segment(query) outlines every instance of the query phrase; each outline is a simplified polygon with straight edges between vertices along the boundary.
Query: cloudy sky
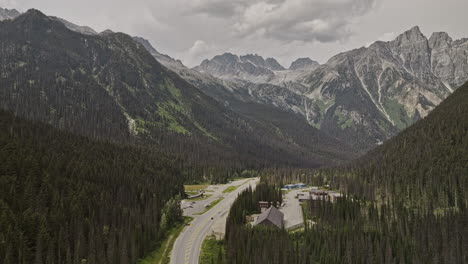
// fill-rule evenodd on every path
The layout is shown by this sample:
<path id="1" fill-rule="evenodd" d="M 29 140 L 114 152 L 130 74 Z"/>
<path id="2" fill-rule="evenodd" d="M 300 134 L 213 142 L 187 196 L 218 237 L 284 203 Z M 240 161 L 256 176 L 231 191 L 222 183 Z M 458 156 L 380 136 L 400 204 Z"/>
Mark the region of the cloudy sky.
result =
<path id="1" fill-rule="evenodd" d="M 256 53 L 265 57 L 274 57 L 286 67 L 298 57 L 309 57 L 323 63 L 337 53 L 367 45 L 377 40 L 389 40 L 415 25 L 419 25 L 424 34 L 428 36 L 435 31 L 446 31 L 454 38 L 468 37 L 468 28 L 463 21 L 468 7 L 468 0 L 131 0 L 0 0 L 0 7 L 13 8 L 24 11 L 30 8 L 36 8 L 49 15 L 59 16 L 77 24 L 90 26 L 98 31 L 110 29 L 144 37 L 150 40 L 157 50 L 181 60 L 188 66 L 198 65 L 202 60 L 224 52 L 230 52 L 238 54 Z"/>

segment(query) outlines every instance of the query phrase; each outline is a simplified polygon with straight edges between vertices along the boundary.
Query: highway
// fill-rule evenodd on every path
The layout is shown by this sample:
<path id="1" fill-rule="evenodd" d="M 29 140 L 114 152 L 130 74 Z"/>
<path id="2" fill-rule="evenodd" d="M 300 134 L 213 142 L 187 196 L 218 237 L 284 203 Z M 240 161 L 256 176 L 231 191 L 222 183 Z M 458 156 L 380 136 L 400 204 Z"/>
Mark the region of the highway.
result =
<path id="1" fill-rule="evenodd" d="M 212 196 L 203 201 L 199 201 L 192 205 L 193 208 L 188 207 L 190 203 L 184 202 L 181 207 L 184 208 L 184 215 L 192 216 L 194 219 L 191 223 L 192 225 L 186 227 L 177 239 L 174 245 L 171 255 L 171 264 L 197 264 L 199 260 L 201 246 L 206 236 L 214 233 L 213 228 L 220 229 L 224 228 L 226 219 L 232 204 L 240 192 L 241 192 L 250 186 L 254 189 L 260 179 L 256 178 L 244 183 L 249 179 L 244 179 L 232 182 L 229 184 L 209 187 L 213 190 Z M 225 198 L 207 212 L 201 215 L 193 215 L 196 213 L 203 211 L 206 204 L 211 202 L 221 197 Z M 236 186 L 241 185 L 234 192 L 223 194 L 222 191 L 230 186 Z"/>

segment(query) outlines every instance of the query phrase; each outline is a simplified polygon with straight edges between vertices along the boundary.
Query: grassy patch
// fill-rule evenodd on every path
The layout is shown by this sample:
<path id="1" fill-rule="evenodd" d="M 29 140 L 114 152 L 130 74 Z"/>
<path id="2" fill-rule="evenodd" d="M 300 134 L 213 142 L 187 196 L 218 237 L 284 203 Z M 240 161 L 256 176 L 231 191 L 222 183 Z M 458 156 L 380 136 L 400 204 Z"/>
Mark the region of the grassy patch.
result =
<path id="1" fill-rule="evenodd" d="M 184 226 L 194 219 L 191 217 L 184 217 L 184 221 L 180 223 L 176 226 L 169 230 L 166 234 L 164 240 L 160 242 L 157 249 L 149 254 L 146 258 L 138 261 L 138 264 L 170 264 L 170 257 L 173 246 L 177 238 L 182 231 L 186 227 Z"/>
<path id="2" fill-rule="evenodd" d="M 164 120 L 168 130 L 177 133 L 186 135 L 190 135 L 190 133 L 186 128 L 182 126 L 173 112 L 175 112 L 182 111 L 179 106 L 173 103 L 158 103 L 158 110 L 157 114 Z"/>
<path id="3" fill-rule="evenodd" d="M 208 183 L 206 184 L 190 185 L 184 185 L 184 188 L 185 192 L 189 193 L 190 192 L 196 192 L 200 190 L 204 190 L 208 187 Z"/>
<path id="4" fill-rule="evenodd" d="M 289 232 L 290 234 L 303 232 L 305 231 L 305 227 L 304 226 L 300 226 L 298 227 L 297 227 L 293 229 L 288 230 L 288 234 Z"/>
<path id="5" fill-rule="evenodd" d="M 390 117 L 395 123 L 395 124 L 398 128 L 402 130 L 406 128 L 413 123 L 412 118 L 410 118 L 407 114 L 405 109 L 403 105 L 399 104 L 396 100 L 389 99 L 384 102 L 384 105 Z"/>
<path id="6" fill-rule="evenodd" d="M 227 187 L 223 192 L 224 193 L 230 193 L 234 191 L 239 187 L 249 182 L 252 179 L 249 179 L 247 180 L 241 184 L 240 185 L 232 186 Z"/>
<path id="7" fill-rule="evenodd" d="M 224 191 L 223 189 L 223 193 L 230 193 L 236 190 L 239 186 L 231 186 L 227 187 Z"/>
<path id="8" fill-rule="evenodd" d="M 352 119 L 348 115 L 348 113 L 344 113 L 338 109 L 335 110 L 335 115 L 338 119 L 338 125 L 343 129 L 351 128 L 352 127 L 354 123 Z"/>
<path id="9" fill-rule="evenodd" d="M 211 202 L 209 206 L 205 208 L 202 212 L 194 214 L 195 215 L 201 215 L 205 213 L 215 206 L 222 200 L 225 198 L 223 197 L 221 197 Z"/>
<path id="10" fill-rule="evenodd" d="M 225 251 L 224 244 L 222 240 L 218 240 L 213 236 L 208 236 L 203 242 L 201 249 L 199 261 L 199 264 L 211 264 L 213 263 L 222 264 L 226 263 L 225 255 Z"/>

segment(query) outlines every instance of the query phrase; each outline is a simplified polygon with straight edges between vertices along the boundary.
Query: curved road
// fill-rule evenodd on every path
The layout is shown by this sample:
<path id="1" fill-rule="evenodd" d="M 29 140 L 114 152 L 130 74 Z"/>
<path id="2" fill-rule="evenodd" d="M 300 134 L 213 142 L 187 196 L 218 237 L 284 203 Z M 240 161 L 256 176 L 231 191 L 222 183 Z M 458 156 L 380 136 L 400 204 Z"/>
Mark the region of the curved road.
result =
<path id="1" fill-rule="evenodd" d="M 171 255 L 171 264 L 197 264 L 198 262 L 202 243 L 206 236 L 213 233 L 213 225 L 223 228 L 230 208 L 235 199 L 237 198 L 238 194 L 250 186 L 254 189 L 259 180 L 258 178 L 257 178 L 245 183 L 247 179 L 236 181 L 226 185 L 220 185 L 210 198 L 206 200 L 197 202 L 198 205 L 192 206 L 195 208 L 186 208 L 184 213 L 195 218 L 191 223 L 192 225 L 186 227 L 176 240 Z M 193 213 L 203 211 L 204 205 L 217 199 L 220 197 L 225 197 L 218 204 L 202 215 L 193 215 Z M 230 186 L 240 185 L 243 184 L 234 191 L 230 193 L 225 194 L 221 193 L 224 189 Z M 182 207 L 187 206 L 187 202 L 185 202 Z"/>

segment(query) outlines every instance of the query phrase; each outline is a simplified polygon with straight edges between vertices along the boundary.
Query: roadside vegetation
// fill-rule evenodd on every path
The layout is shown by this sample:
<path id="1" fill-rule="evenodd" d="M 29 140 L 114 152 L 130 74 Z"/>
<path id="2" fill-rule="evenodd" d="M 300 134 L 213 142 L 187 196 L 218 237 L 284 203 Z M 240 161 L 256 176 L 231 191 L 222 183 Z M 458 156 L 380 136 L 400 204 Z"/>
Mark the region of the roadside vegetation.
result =
<path id="1" fill-rule="evenodd" d="M 212 264 L 214 263 L 219 264 L 223 264 L 227 263 L 225 257 L 225 252 L 224 241 L 222 240 L 218 240 L 213 236 L 208 236 L 203 242 L 201 249 L 199 261 L 199 264 Z"/>
<path id="2" fill-rule="evenodd" d="M 226 188 L 223 192 L 224 193 L 230 193 L 238 189 L 238 187 L 239 187 L 247 183 L 251 180 L 253 179 L 249 179 L 245 181 L 242 184 L 234 186 L 230 186 Z"/>
<path id="3" fill-rule="evenodd" d="M 180 205 L 180 199 L 176 198 L 168 201 L 164 207 L 162 216 L 161 218 L 160 227 L 162 230 L 166 230 L 161 241 L 154 245 L 155 250 L 149 254 L 143 259 L 138 261 L 138 264 L 168 264 L 170 261 L 170 257 L 173 246 L 175 241 L 186 225 L 194 219 L 191 217 L 182 217 L 182 211 Z"/>
<path id="4" fill-rule="evenodd" d="M 167 232 L 166 237 L 160 244 L 158 248 L 154 251 L 149 254 L 145 259 L 139 261 L 138 264 L 166 264 L 170 263 L 170 257 L 172 250 L 174 244 L 177 238 L 183 230 L 185 226 L 194 219 L 191 217 L 184 217 L 183 222 L 179 222 L 172 228 Z"/>
<path id="5" fill-rule="evenodd" d="M 240 185 L 238 186 L 230 186 L 226 188 L 223 192 L 224 193 L 230 193 L 236 190 Z"/>

